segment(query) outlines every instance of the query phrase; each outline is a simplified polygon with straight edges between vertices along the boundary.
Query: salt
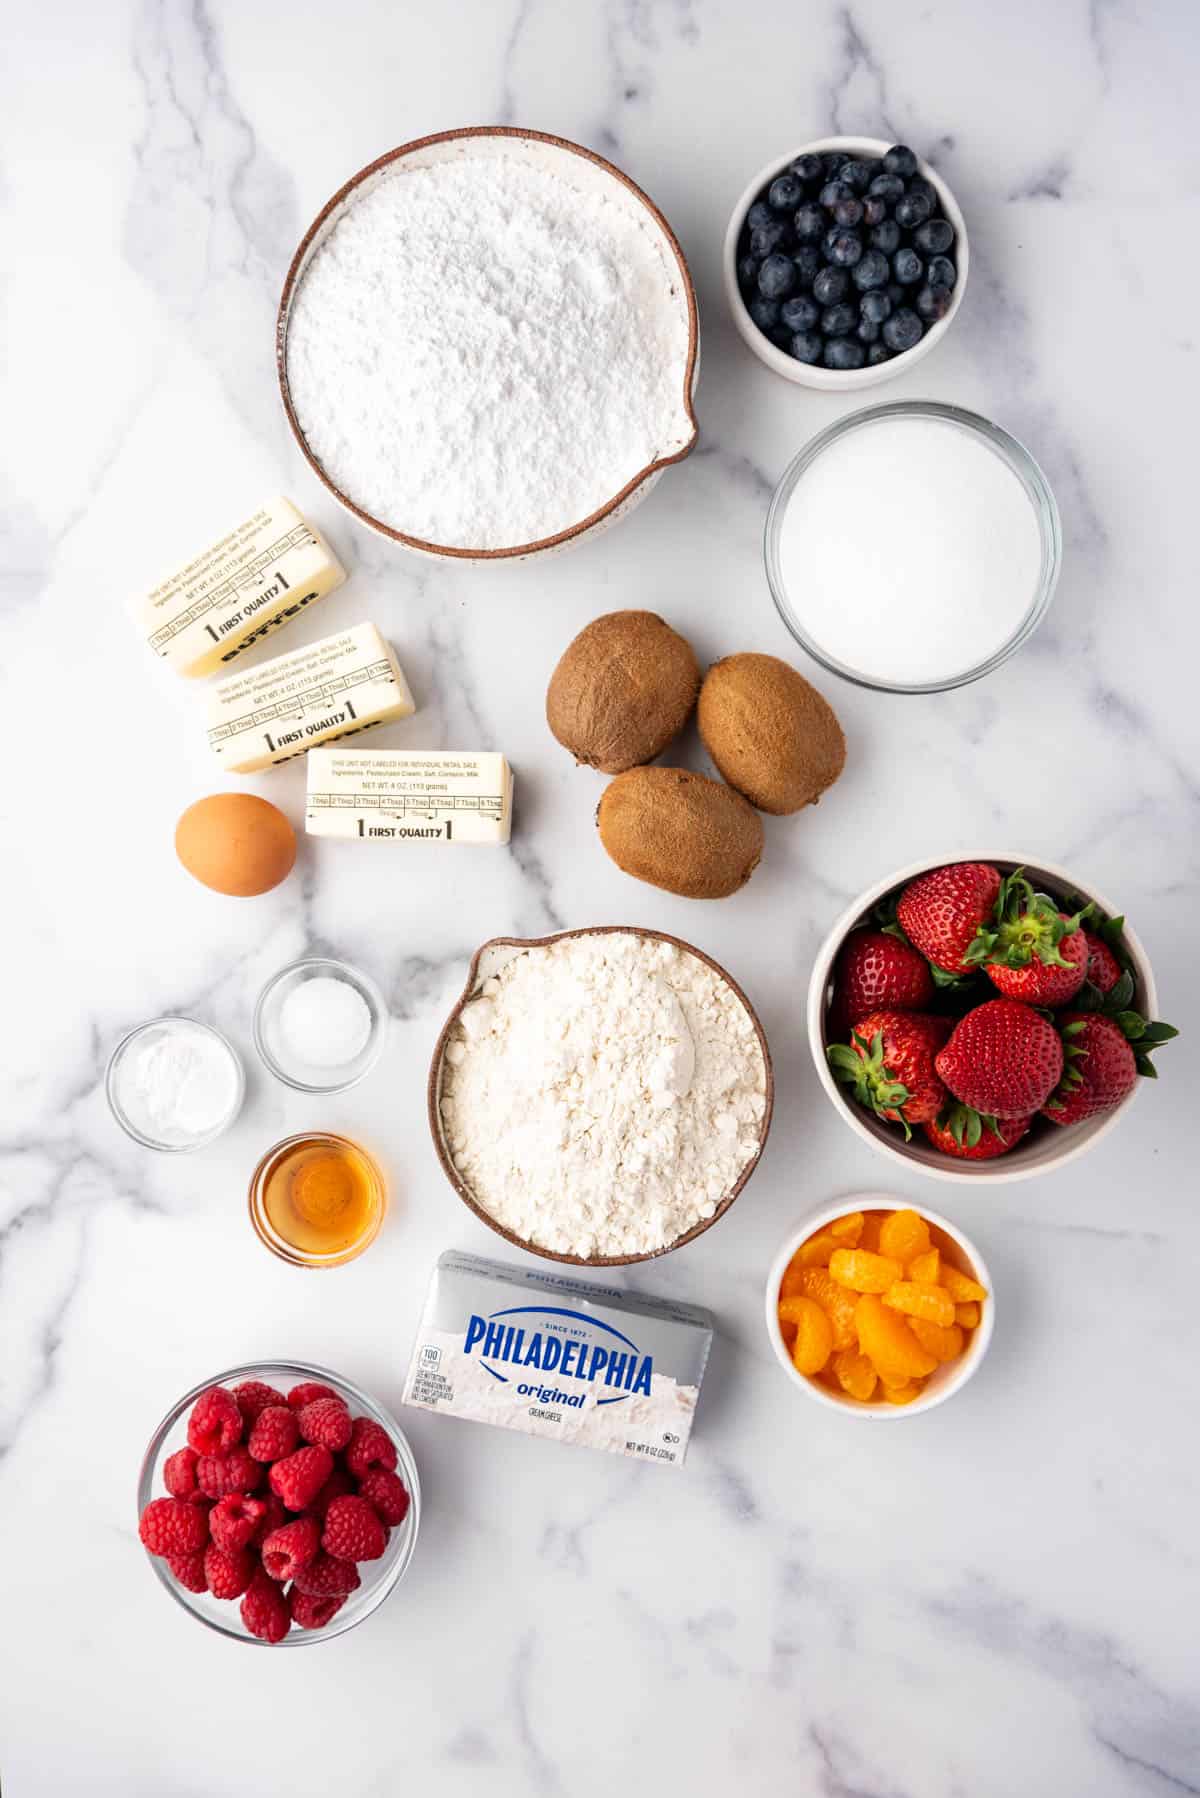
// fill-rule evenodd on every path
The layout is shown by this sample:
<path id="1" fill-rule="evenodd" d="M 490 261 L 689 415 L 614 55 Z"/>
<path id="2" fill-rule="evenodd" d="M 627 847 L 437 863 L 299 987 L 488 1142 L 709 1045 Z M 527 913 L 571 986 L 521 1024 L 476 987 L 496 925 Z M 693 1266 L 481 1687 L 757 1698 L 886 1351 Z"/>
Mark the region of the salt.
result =
<path id="1" fill-rule="evenodd" d="M 482 146 L 461 159 L 389 173 L 354 201 L 313 256 L 296 291 L 287 326 L 287 373 L 292 403 L 308 445 L 334 484 L 360 508 L 395 529 L 439 545 L 467 549 L 512 548 L 559 534 L 604 507 L 655 460 L 681 447 L 691 428 L 683 407 L 689 332 L 679 275 L 638 202 L 600 187 L 578 187 L 525 156 Z"/>
<path id="2" fill-rule="evenodd" d="M 1015 472 L 983 436 L 946 418 L 914 415 L 873 420 L 832 440 L 804 470 L 786 503 L 779 534 L 779 567 L 788 603 L 801 629 L 822 655 L 872 682 L 910 686 L 949 682 L 980 667 L 1012 640 L 1032 608 L 1042 567 L 1041 533 L 1033 502 Z"/>
<path id="3" fill-rule="evenodd" d="M 319 1068 L 345 1067 L 356 1060 L 367 1046 L 373 1028 L 370 1010 L 362 995 L 349 983 L 334 976 L 315 976 L 295 984 L 282 1001 L 277 1028 L 292 1059 Z"/>

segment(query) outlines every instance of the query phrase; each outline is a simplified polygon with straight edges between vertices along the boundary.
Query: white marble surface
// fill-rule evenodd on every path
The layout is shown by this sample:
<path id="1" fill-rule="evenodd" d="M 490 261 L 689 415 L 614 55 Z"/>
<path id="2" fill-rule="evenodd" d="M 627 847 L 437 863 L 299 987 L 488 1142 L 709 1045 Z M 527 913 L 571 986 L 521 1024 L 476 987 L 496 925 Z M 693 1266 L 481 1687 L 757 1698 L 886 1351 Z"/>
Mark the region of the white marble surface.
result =
<path id="1" fill-rule="evenodd" d="M 383 5 L 370 0 L 165 4 L 50 0 L 10 12 L 0 84 L 0 205 L 5 239 L 2 475 L 5 1005 L 0 1256 L 0 1772 L 7 1797 L 422 1793 L 795 1792 L 836 1798 L 1101 1797 L 1200 1791 L 1195 1161 L 1187 1120 L 1197 1075 L 1195 1029 L 1161 1055 L 1163 1077 L 1098 1153 L 1054 1178 L 979 1196 L 895 1181 L 909 1199 L 942 1202 L 984 1246 L 999 1288 L 996 1342 L 982 1374 L 952 1406 L 882 1434 L 799 1403 L 769 1358 L 760 1290 L 777 1243 L 807 1209 L 887 1172 L 841 1125 L 816 1086 L 801 1021 L 812 952 L 843 903 L 890 867 L 989 838 L 1071 866 L 1120 898 L 1151 950 L 1166 1016 L 1185 1025 L 1198 1003 L 1195 619 L 1195 14 L 1183 2 L 948 6 L 690 3 Z M 251 1653 L 209 1636 L 170 1606 L 140 1558 L 132 1500 L 138 1458 L 157 1416 L 191 1382 L 238 1359 L 289 1353 L 331 1363 L 394 1403 L 431 1262 L 443 1246 L 494 1247 L 445 1186 L 426 1136 L 423 1083 L 429 1049 L 473 948 L 489 935 L 608 920 L 677 930 L 727 962 L 762 1010 L 780 1082 L 767 1159 L 729 1218 L 704 1240 L 628 1281 L 711 1305 L 721 1325 L 689 1466 L 678 1476 L 408 1413 L 429 1504 L 412 1573 L 374 1620 L 333 1645 L 301 1655 Z M 837 128 L 911 139 L 948 174 L 972 227 L 972 285 L 949 341 L 888 391 L 974 405 L 1025 437 L 1058 488 L 1068 553 L 1054 613 L 1032 646 L 985 684 L 919 703 L 832 687 L 851 745 L 846 777 L 815 814 L 769 822 L 766 865 L 742 896 L 706 907 L 627 881 L 601 854 L 591 824 L 599 784 L 550 742 L 540 709 L 547 672 L 574 631 L 617 604 L 660 607 L 709 656 L 745 647 L 791 653 L 767 597 L 758 544 L 769 488 L 798 444 L 844 407 L 774 380 L 738 343 L 723 310 L 717 255 L 728 209 L 751 171 L 779 149 Z M 557 130 L 612 155 L 648 188 L 680 232 L 701 292 L 701 448 L 614 534 L 547 567 L 443 572 L 348 528 L 289 448 L 272 376 L 272 313 L 288 256 L 309 217 L 349 172 L 406 137 L 481 120 Z M 296 877 L 260 902 L 222 902 L 183 876 L 170 850 L 177 812 L 214 784 L 192 692 L 147 660 L 122 611 L 128 591 L 279 486 L 327 526 L 353 578 L 280 648 L 369 614 L 396 643 L 422 705 L 405 742 L 505 748 L 520 772 L 520 820 L 510 856 L 306 845 Z M 166 1009 L 214 1020 L 248 1052 L 252 1000 L 268 973 L 307 948 L 345 954 L 380 980 L 395 1014 L 386 1065 L 344 1100 L 307 1103 L 254 1074 L 243 1120 L 209 1153 L 158 1159 L 123 1139 L 105 1112 L 101 1070 L 120 1031 Z M 244 1184 L 265 1145 L 303 1123 L 358 1131 L 388 1165 L 395 1198 L 384 1236 L 358 1266 L 308 1278 L 275 1263 L 249 1236 Z M 250 783 L 300 815 L 297 766 Z"/>

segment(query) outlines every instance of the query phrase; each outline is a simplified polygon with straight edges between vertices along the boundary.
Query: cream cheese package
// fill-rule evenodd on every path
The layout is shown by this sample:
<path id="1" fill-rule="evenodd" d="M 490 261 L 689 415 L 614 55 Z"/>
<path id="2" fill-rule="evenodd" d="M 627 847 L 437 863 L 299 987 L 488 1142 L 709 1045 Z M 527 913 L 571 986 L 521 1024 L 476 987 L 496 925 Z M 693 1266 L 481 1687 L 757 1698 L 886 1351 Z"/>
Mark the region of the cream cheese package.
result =
<path id="1" fill-rule="evenodd" d="M 379 841 L 415 840 L 473 844 L 506 844 L 510 841 L 513 776 L 505 757 L 497 752 L 315 750 L 309 755 L 306 829 L 311 835 Z"/>
<path id="2" fill-rule="evenodd" d="M 668 1466 L 683 1465 L 711 1344 L 714 1320 L 703 1309 L 450 1251 L 438 1258 L 405 1382 L 403 1402 L 424 1409 Z"/>
<path id="3" fill-rule="evenodd" d="M 136 602 L 135 615 L 152 649 L 186 677 L 200 677 L 217 671 L 345 581 L 345 572 L 320 535 L 286 498 L 278 497 L 263 505 L 211 546 Z"/>
<path id="4" fill-rule="evenodd" d="M 373 625 L 365 623 L 230 676 L 213 686 L 208 705 L 208 741 L 224 767 L 235 773 L 252 773 L 303 754 L 316 744 L 332 742 L 413 713 L 416 708 L 396 656 Z"/>

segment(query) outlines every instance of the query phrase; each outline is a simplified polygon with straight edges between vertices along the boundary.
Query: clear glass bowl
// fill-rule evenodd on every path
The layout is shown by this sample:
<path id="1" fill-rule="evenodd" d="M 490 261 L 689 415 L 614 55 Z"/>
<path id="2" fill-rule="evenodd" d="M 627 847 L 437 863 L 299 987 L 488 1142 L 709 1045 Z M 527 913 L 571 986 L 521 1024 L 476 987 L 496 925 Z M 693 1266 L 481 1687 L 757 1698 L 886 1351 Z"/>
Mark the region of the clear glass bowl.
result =
<path id="1" fill-rule="evenodd" d="M 305 1131 L 295 1134 L 274 1145 L 261 1159 L 252 1176 L 249 1191 L 249 1208 L 252 1225 L 260 1241 L 280 1258 L 293 1266 L 311 1269 L 339 1266 L 359 1257 L 376 1238 L 382 1225 L 387 1203 L 386 1184 L 377 1163 L 359 1144 L 334 1133 Z M 362 1233 L 344 1248 L 325 1253 L 298 1247 L 281 1234 L 272 1223 L 266 1207 L 266 1188 L 268 1180 L 280 1161 L 299 1145 L 339 1149 L 350 1152 L 360 1166 L 372 1188 L 373 1203 L 370 1218 Z"/>
<path id="2" fill-rule="evenodd" d="M 389 1015 L 384 997 L 371 979 L 350 965 L 329 957 L 304 957 L 278 971 L 266 984 L 257 1001 L 253 1023 L 253 1038 L 258 1054 L 270 1073 L 294 1090 L 311 1094 L 326 1095 L 344 1091 L 359 1083 L 375 1067 L 383 1051 Z M 351 1062 L 322 1069 L 289 1057 L 279 1033 L 279 1019 L 283 1004 L 294 989 L 315 976 L 333 977 L 347 983 L 362 997 L 370 1013 L 370 1034 L 362 1050 Z"/>
<path id="3" fill-rule="evenodd" d="M 778 483 L 767 514 L 764 543 L 767 579 L 779 615 L 796 642 L 826 670 L 859 686 L 897 694 L 942 692 L 976 681 L 996 669 L 1035 632 L 1051 603 L 1060 570 L 1062 552 L 1061 529 L 1056 501 L 1043 472 L 1025 447 L 1006 431 L 978 414 L 956 406 L 931 401 L 902 401 L 862 409 L 834 423 L 811 439 L 790 463 Z M 917 683 L 891 682 L 862 672 L 839 661 L 809 634 L 789 596 L 782 572 L 780 542 L 784 516 L 793 491 L 813 463 L 830 445 L 847 435 L 886 419 L 923 417 L 943 420 L 979 437 L 1007 464 L 1022 486 L 1035 513 L 1041 545 L 1040 571 L 1026 613 L 1011 637 L 979 664 L 950 676 Z"/>
<path id="4" fill-rule="evenodd" d="M 218 1139 L 235 1121 L 241 1110 L 245 1093 L 245 1074 L 241 1059 L 229 1041 L 212 1026 L 182 1016 L 168 1015 L 134 1027 L 123 1036 L 112 1052 L 105 1072 L 105 1094 L 113 1118 L 130 1137 L 144 1147 L 165 1153 L 185 1153 L 204 1147 Z M 119 1095 L 122 1062 L 133 1044 L 150 1030 L 184 1026 L 191 1031 L 205 1034 L 216 1041 L 228 1056 L 236 1077 L 234 1100 L 226 1115 L 208 1131 L 183 1141 L 171 1142 L 155 1138 L 143 1132 L 132 1120 L 122 1105 Z"/>
<path id="5" fill-rule="evenodd" d="M 216 1373 L 189 1391 L 171 1408 L 154 1433 L 140 1468 L 137 1493 L 137 1518 L 152 1498 L 166 1495 L 161 1473 L 166 1458 L 186 1443 L 187 1416 L 197 1397 L 211 1385 L 233 1386 L 246 1380 L 260 1380 L 285 1392 L 302 1381 L 322 1381 L 343 1398 L 353 1414 L 371 1417 L 388 1433 L 397 1448 L 397 1473 L 409 1490 L 410 1508 L 402 1524 L 393 1529 L 382 1559 L 360 1565 L 362 1584 L 322 1630 L 291 1629 L 279 1644 L 270 1645 L 249 1634 L 240 1618 L 240 1600 L 226 1601 L 188 1591 L 175 1580 L 162 1557 L 145 1555 L 163 1587 L 197 1622 L 230 1639 L 260 1647 L 293 1648 L 317 1644 L 343 1634 L 372 1614 L 398 1583 L 410 1563 L 418 1532 L 421 1500 L 418 1474 L 410 1444 L 389 1413 L 360 1389 L 328 1369 L 311 1363 L 247 1363 Z"/>

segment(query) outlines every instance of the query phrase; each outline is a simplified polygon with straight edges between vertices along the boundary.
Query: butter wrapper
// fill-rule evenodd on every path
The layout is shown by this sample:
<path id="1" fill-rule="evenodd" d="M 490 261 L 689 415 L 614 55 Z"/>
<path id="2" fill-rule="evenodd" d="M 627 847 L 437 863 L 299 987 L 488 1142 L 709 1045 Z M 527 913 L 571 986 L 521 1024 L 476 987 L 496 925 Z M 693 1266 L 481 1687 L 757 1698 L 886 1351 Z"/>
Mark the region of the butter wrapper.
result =
<path id="1" fill-rule="evenodd" d="M 436 1265 L 405 1381 L 404 1403 L 428 1410 L 677 1468 L 684 1462 L 713 1334 L 713 1317 L 703 1309 L 450 1251 Z"/>

